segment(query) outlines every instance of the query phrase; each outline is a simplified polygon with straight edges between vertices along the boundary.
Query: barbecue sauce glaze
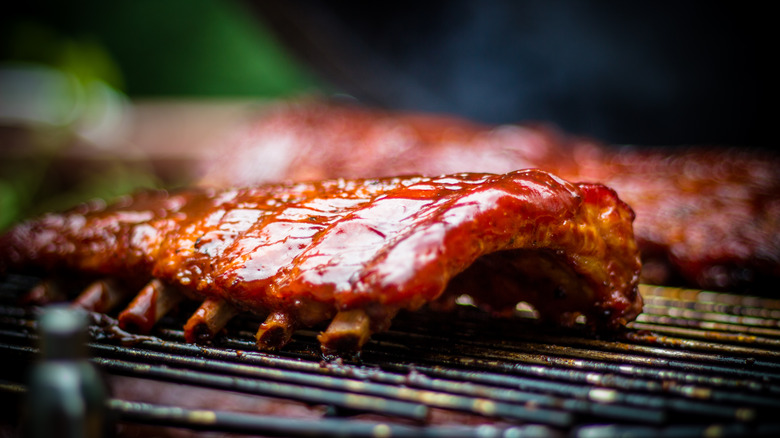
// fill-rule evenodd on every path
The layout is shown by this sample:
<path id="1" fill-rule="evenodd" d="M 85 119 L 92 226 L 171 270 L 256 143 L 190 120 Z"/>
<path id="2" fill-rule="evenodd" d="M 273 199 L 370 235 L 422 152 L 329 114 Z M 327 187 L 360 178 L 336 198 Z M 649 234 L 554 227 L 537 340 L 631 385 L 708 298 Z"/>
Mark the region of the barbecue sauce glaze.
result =
<path id="1" fill-rule="evenodd" d="M 368 333 L 385 330 L 398 309 L 414 309 L 433 301 L 446 309 L 459 295 L 468 294 L 478 305 L 499 313 L 513 310 L 521 300 L 534 306 L 543 319 L 570 326 L 580 314 L 594 327 L 611 328 L 622 326 L 641 311 L 641 299 L 637 292 L 640 264 L 632 229 L 633 211 L 610 189 L 596 184 L 573 184 L 540 170 L 524 170 L 501 174 L 459 174 L 436 177 L 411 176 L 379 179 L 343 179 L 271 185 L 239 189 L 193 189 L 176 192 L 143 192 L 108 205 L 97 201 L 61 214 L 52 214 L 18 225 L 0 239 L 1 263 L 8 270 L 33 268 L 39 272 L 76 271 L 96 277 L 114 277 L 135 285 L 155 281 L 197 300 L 223 300 L 238 309 L 294 321 L 294 326 L 309 326 L 332 319 L 368 326 Z M 124 313 L 153 312 L 156 304 L 142 294 L 144 305 L 133 306 Z M 356 308 L 363 312 L 351 319 L 349 312 Z"/>

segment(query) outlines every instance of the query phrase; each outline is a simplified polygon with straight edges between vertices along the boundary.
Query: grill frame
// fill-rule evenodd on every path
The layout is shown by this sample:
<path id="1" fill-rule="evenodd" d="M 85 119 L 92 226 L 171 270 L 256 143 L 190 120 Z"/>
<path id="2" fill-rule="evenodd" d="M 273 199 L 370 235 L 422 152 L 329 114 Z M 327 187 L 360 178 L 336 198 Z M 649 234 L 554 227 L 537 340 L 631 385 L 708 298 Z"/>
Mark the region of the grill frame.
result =
<path id="1" fill-rule="evenodd" d="M 107 401 L 121 432 L 144 426 L 195 434 L 215 432 L 276 436 L 590 436 L 685 436 L 780 435 L 780 421 L 771 415 L 780 409 L 780 299 L 642 285 L 646 311 L 623 332 L 602 339 L 580 327 L 564 330 L 541 326 L 529 311 L 518 311 L 516 318 L 500 319 L 465 305 L 448 314 L 427 311 L 399 314 L 389 332 L 376 334 L 358 357 L 326 361 L 319 352 L 315 329 L 298 331 L 289 345 L 275 353 L 253 351 L 253 332 L 261 320 L 243 315 L 230 322 L 227 332 L 208 346 L 185 344 L 181 327 L 188 308 L 161 321 L 152 337 L 140 337 L 131 345 L 105 334 L 112 321 L 110 316 L 93 318 L 91 348 L 92 362 L 115 382 L 125 378 L 179 385 L 187 390 L 253 397 L 273 403 L 287 403 L 312 412 L 309 418 L 295 418 L 210 407 L 195 407 L 123 398 L 124 392 Z M 35 325 L 36 309 L 15 304 L 30 279 L 10 278 L 0 283 L 0 360 L 14 361 L 16 370 L 0 381 L 0 398 L 10 405 L 25 394 L 24 370 L 37 356 Z"/>

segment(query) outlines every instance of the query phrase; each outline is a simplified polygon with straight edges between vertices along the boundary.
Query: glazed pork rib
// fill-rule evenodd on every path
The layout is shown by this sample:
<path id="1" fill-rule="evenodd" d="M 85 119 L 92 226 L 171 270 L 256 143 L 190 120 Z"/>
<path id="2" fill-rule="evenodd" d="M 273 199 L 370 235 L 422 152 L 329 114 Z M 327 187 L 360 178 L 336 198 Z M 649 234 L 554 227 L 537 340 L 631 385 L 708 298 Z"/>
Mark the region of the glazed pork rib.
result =
<path id="1" fill-rule="evenodd" d="M 214 147 L 215 159 L 207 162 L 202 184 L 226 187 L 272 181 L 336 178 L 372 178 L 410 173 L 428 175 L 468 172 L 502 173 L 524 168 L 541 168 L 567 180 L 597 182 L 613 188 L 637 213 L 634 229 L 643 260 L 642 282 L 722 290 L 761 293 L 773 290 L 780 277 L 780 155 L 744 148 L 691 147 L 655 148 L 616 147 L 566 135 L 555 128 L 538 124 L 489 126 L 442 115 L 383 111 L 378 109 L 310 101 L 275 104 L 245 128 L 227 138 L 223 147 Z"/>
<path id="2" fill-rule="evenodd" d="M 633 211 L 609 188 L 594 184 L 573 184 L 540 170 L 524 170 L 503 174 L 458 174 L 436 177 L 415 176 L 361 180 L 327 180 L 319 182 L 278 184 L 231 190 L 193 189 L 172 193 L 144 192 L 109 205 L 88 203 L 65 213 L 47 215 L 18 225 L 0 238 L 0 270 L 47 273 L 78 271 L 101 281 L 87 288 L 76 301 L 89 309 L 123 288 L 141 290 L 119 316 L 121 327 L 142 332 L 151 330 L 156 321 L 185 297 L 203 302 L 184 327 L 187 341 L 208 341 L 238 312 L 252 312 L 266 317 L 256 335 L 260 349 L 281 348 L 295 329 L 331 321 L 319 338 L 325 353 L 358 351 L 373 333 L 386 330 L 398 310 L 417 309 L 429 302 L 445 308 L 465 293 L 479 306 L 498 312 L 514 309 L 519 301 L 532 304 L 544 320 L 570 326 L 580 314 L 594 327 L 617 328 L 636 317 L 643 305 L 637 291 L 640 263 L 632 231 Z"/>

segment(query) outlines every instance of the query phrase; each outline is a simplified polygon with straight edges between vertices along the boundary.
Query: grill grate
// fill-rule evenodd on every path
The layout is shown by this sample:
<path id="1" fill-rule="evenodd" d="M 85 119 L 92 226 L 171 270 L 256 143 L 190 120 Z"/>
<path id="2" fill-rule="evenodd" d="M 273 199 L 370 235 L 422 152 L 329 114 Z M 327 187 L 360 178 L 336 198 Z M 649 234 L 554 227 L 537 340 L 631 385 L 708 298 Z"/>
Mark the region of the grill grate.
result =
<path id="1" fill-rule="evenodd" d="M 780 311 L 780 300 L 673 288 L 642 286 L 647 308 L 626 332 L 599 339 L 581 328 L 557 330 L 541 326 L 527 311 L 519 311 L 515 319 L 497 319 L 466 305 L 447 315 L 428 311 L 399 314 L 389 332 L 374 335 L 358 359 L 326 361 L 320 356 L 315 330 L 300 330 L 282 351 L 274 353 L 255 352 L 253 333 L 260 321 L 244 315 L 231 322 L 226 333 L 209 346 L 186 344 L 181 329 L 183 315 L 164 318 L 153 337 L 121 343 L 97 327 L 111 318 L 96 319 L 91 346 L 92 360 L 107 376 L 114 392 L 108 406 L 118 422 L 120 434 L 130 435 L 152 430 L 159 435 L 183 436 L 226 432 L 270 436 L 652 436 L 679 436 L 780 435 Z M 35 310 L 14 305 L 26 282 L 12 277 L 0 287 L 0 361 L 16 364 L 0 380 L 0 396 L 10 407 L 25 391 L 25 370 L 36 357 Z"/>

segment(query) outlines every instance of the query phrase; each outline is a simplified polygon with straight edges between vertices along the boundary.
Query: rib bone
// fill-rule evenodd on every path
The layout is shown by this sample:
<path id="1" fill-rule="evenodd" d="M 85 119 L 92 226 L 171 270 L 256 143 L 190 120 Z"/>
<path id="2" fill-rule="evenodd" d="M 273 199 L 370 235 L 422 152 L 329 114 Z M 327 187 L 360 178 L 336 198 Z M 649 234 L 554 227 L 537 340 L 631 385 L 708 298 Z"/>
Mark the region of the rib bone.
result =
<path id="1" fill-rule="evenodd" d="M 256 334 L 256 343 L 260 350 L 271 349 L 276 349 L 285 345 L 290 339 L 297 325 L 294 318 L 285 312 L 275 312 L 270 314 L 264 322 L 260 326 Z"/>
<path id="2" fill-rule="evenodd" d="M 80 308 L 89 311 L 101 313 L 105 313 L 110 311 L 120 303 L 128 294 L 126 289 L 122 288 L 114 281 L 110 279 L 106 279 L 96 281 L 87 286 L 81 294 L 73 301 L 72 306 Z"/>
<path id="3" fill-rule="evenodd" d="M 204 301 L 188 320 L 184 327 L 185 341 L 192 343 L 205 343 L 210 341 L 238 312 L 234 307 L 225 301 L 220 299 L 211 298 Z"/>
<path id="4" fill-rule="evenodd" d="M 58 282 L 50 279 L 46 279 L 38 283 L 20 298 L 20 303 L 27 305 L 37 305 L 41 306 L 56 302 L 64 301 L 66 297 Z"/>
<path id="5" fill-rule="evenodd" d="M 360 351 L 361 347 L 367 342 L 371 334 L 371 320 L 363 309 L 351 309 L 353 310 L 341 311 L 335 316 L 325 332 L 318 336 L 318 340 L 321 342 L 323 353 L 328 354 L 333 354 L 337 352 L 355 352 Z"/>
<path id="6" fill-rule="evenodd" d="M 153 279 L 147 284 L 119 316 L 119 322 L 120 328 L 136 332 L 145 333 L 150 332 L 155 323 L 182 300 L 184 296 L 156 279 Z"/>

